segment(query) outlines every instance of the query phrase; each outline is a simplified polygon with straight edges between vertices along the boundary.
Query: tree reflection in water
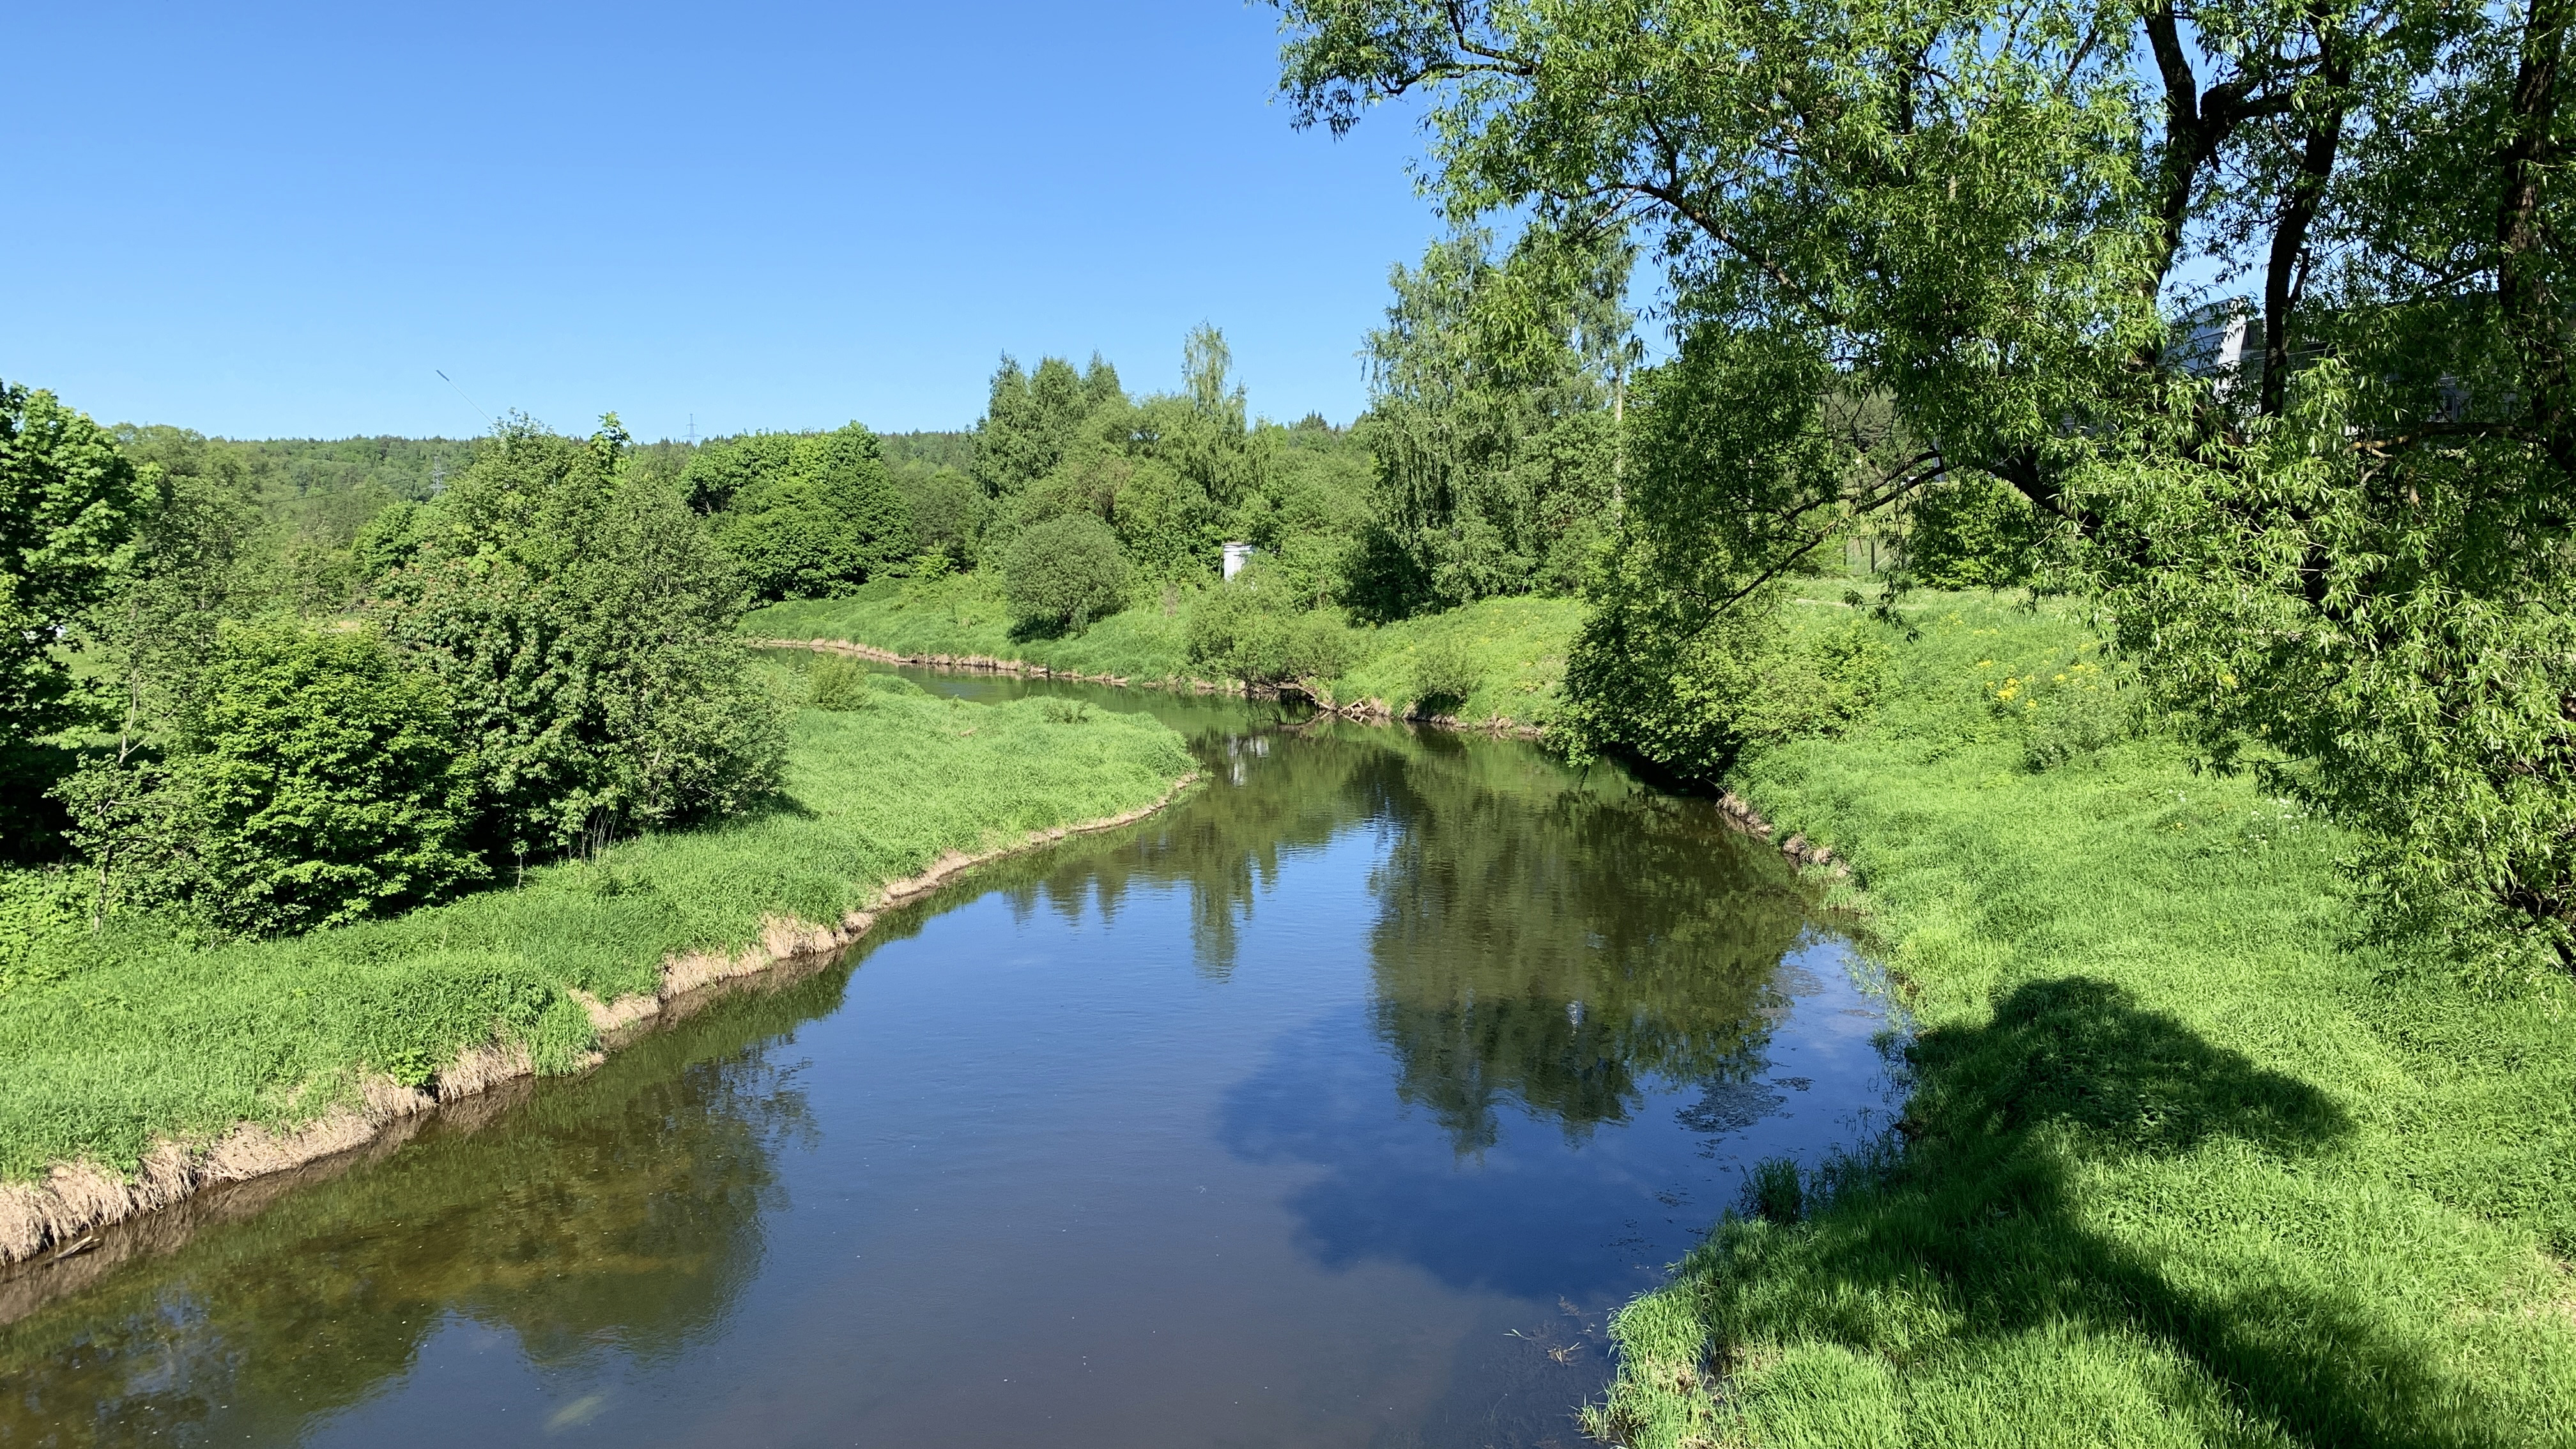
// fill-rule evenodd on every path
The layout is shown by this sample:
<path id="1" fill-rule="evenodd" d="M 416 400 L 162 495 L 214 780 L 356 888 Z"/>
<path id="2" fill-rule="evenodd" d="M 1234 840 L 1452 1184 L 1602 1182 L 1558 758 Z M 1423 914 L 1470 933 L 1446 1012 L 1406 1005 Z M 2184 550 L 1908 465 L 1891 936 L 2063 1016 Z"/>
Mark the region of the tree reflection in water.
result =
<path id="1" fill-rule="evenodd" d="M 1214 1102 L 1222 1148 L 1238 1159 L 1315 1165 L 1286 1203 L 1311 1261 L 1405 1260 L 1452 1286 L 1548 1296 L 1630 1271 L 1634 1251 L 1600 1242 L 1600 1223 L 1618 1223 L 1637 1185 L 1569 1152 L 1527 1154 L 1512 1190 L 1478 1178 L 1515 1113 L 1555 1126 L 1571 1144 L 1636 1115 L 1649 1094 L 1700 1087 L 1680 1126 L 1711 1138 L 1742 1127 L 1779 1102 L 1762 1077 L 1769 1035 L 1788 1005 L 1774 979 L 1808 927 L 1803 894 L 1777 858 L 1730 835 L 1708 803 L 1662 796 L 1610 770 L 1571 771 L 1537 751 L 1286 715 L 1236 702 L 1175 701 L 1154 710 L 1192 735 L 1210 782 L 1199 796 L 1133 831 L 1075 841 L 988 867 L 975 880 L 1018 913 L 1117 918 L 1133 895 L 1185 888 L 1195 966 L 1214 980 L 1231 974 L 1286 863 L 1357 833 L 1378 842 L 1362 899 L 1358 866 L 1338 877 L 1362 914 L 1335 931 L 1263 942 L 1366 955 L 1366 1003 L 1351 960 L 1344 1006 L 1280 1034 Z M 508 1336 L 539 1371 L 673 1366 L 733 1333 L 727 1314 L 759 1271 L 787 1150 L 818 1132 L 793 1070 L 795 1029 L 838 1008 L 848 973 L 836 969 L 738 1001 L 637 1043 L 585 1080 L 554 1083 L 432 1123 L 411 1143 L 343 1176 L 287 1189 L 253 1217 L 189 1237 L 182 1212 L 141 1261 L 92 1260 L 94 1281 L 33 1312 L 1 1284 L 0 1401 L 0 1443 L 289 1442 L 404 1379 L 443 1326 L 465 1323 Z M 963 890 L 894 914 L 869 938 L 874 950 L 971 897 Z M 1343 896 L 1311 896 L 1266 908 L 1315 920 Z"/>
<path id="2" fill-rule="evenodd" d="M 1650 1078 L 1705 1086 L 1714 1123 L 1759 1095 L 1764 1040 L 1786 1003 L 1774 984 L 1779 961 L 1807 935 L 1811 906 L 1779 860 L 1732 835 L 1708 802 L 1654 793 L 1612 770 L 1573 771 L 1532 750 L 1492 750 L 1442 734 L 1329 723 L 1246 733 L 1237 715 L 1231 729 L 1207 728 L 1194 743 L 1212 773 L 1208 795 L 1139 837 L 1059 850 L 1005 868 L 994 878 L 1024 913 L 1046 902 L 1075 920 L 1089 900 L 1108 918 L 1135 885 L 1187 885 L 1200 971 L 1225 977 L 1261 894 L 1278 878 L 1281 856 L 1372 822 L 1388 834 L 1387 855 L 1370 883 L 1379 916 L 1369 938 L 1377 1031 L 1397 1061 L 1397 1093 L 1435 1116 L 1463 1154 L 1492 1146 L 1505 1099 L 1579 1137 L 1598 1124 L 1626 1121 Z M 1271 748 L 1272 738 L 1294 732 L 1294 748 Z"/>

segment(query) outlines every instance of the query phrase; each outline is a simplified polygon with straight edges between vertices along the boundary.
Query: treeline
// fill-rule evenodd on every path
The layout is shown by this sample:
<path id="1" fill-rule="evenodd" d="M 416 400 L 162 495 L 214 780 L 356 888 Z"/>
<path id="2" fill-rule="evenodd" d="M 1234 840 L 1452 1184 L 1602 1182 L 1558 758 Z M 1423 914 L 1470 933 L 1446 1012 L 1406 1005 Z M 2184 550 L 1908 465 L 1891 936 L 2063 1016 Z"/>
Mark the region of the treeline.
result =
<path id="1" fill-rule="evenodd" d="M 1203 325 L 1184 341 L 1182 387 L 1169 394 L 1130 395 L 1110 362 L 1043 358 L 1031 369 L 1006 356 L 991 382 L 986 411 L 970 435 L 918 434 L 867 459 L 860 444 L 831 485 L 797 483 L 796 443 L 775 439 L 721 440 L 692 461 L 692 493 L 747 559 L 769 548 L 760 539 L 830 530 L 846 551 L 817 569 L 771 572 L 763 598 L 815 597 L 893 571 L 922 582 L 952 571 L 1004 599 L 1021 636 L 1062 635 L 1132 607 L 1186 615 L 1192 665 L 1258 683 L 1331 680 L 1353 657 L 1348 630 L 1502 595 L 1576 592 L 1597 566 L 1617 498 L 1621 399 L 1636 352 L 1622 298 L 1630 256 L 1616 246 L 1582 259 L 1580 284 L 1568 292 L 1521 292 L 1506 346 L 1479 302 L 1505 275 L 1478 235 L 1436 247 L 1419 268 L 1396 267 L 1387 326 L 1370 336 L 1371 408 L 1346 429 L 1312 414 L 1291 425 L 1252 421 L 1222 333 Z M 1222 550 L 1230 542 L 1253 549 L 1250 567 L 1220 588 Z M 891 523 L 896 494 L 909 512 L 909 536 Z"/>
<path id="2" fill-rule="evenodd" d="M 414 475 L 341 474 L 299 494 L 253 449 L 163 428 L 109 433 L 49 394 L 11 385 L 0 397 L 0 766 L 10 775 L 8 855 L 56 870 L 11 875 L 2 928 L 23 933 L 39 915 L 164 912 L 226 934 L 294 931 L 420 905 L 626 833 L 737 812 L 769 791 L 784 748 L 779 709 L 751 679 L 734 628 L 744 600 L 737 567 L 673 484 L 669 470 L 646 466 L 612 416 L 590 439 L 560 437 L 521 417 Z M 278 509 L 278 494 L 328 507 Z"/>

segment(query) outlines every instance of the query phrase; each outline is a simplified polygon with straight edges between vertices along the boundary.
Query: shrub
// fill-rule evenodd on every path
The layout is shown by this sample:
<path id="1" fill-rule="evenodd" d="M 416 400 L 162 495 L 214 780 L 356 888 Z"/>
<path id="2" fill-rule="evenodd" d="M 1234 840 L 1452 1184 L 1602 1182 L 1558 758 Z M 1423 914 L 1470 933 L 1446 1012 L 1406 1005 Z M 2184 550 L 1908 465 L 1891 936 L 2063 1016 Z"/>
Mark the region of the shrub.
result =
<path id="1" fill-rule="evenodd" d="M 1412 669 L 1417 708 L 1425 712 L 1448 712 L 1463 704 L 1483 682 L 1483 669 L 1465 642 L 1452 635 L 1440 635 L 1426 641 L 1418 652 Z"/>
<path id="2" fill-rule="evenodd" d="M 1111 529 L 1094 516 L 1068 513 L 1037 524 L 1023 531 L 1009 549 L 1005 565 L 1005 594 L 1016 631 L 1025 635 L 1078 633 L 1094 620 L 1117 612 L 1124 606 L 1131 578 L 1127 561 Z"/>
<path id="3" fill-rule="evenodd" d="M 856 660 L 845 657 L 827 655 L 815 660 L 807 676 L 807 707 L 837 712 L 862 710 L 870 707 L 870 673 Z"/>
<path id="4" fill-rule="evenodd" d="M 1792 628 L 1776 590 L 1757 591 L 1731 609 L 1711 610 L 1688 596 L 1658 586 L 1631 560 L 1608 577 L 1567 661 L 1567 704 L 1556 727 L 1559 743 L 1578 758 L 1619 747 L 1687 778 L 1715 779 L 1748 751 L 1800 736 L 1833 733 L 1860 716 L 1873 697 L 1889 657 L 1883 629 L 1865 617 L 1803 630 Z"/>
<path id="5" fill-rule="evenodd" d="M 1981 474 L 1968 474 L 1924 492 L 1913 505 L 1906 545 L 1906 565 L 1919 581 L 1941 588 L 2007 587 L 2026 581 L 2032 572 L 2040 531 L 2037 517 L 2028 501 L 2008 485 Z"/>
<path id="6" fill-rule="evenodd" d="M 226 627 L 182 717 L 182 733 L 156 797 L 189 892 L 209 919 L 231 930 L 268 934 L 338 924 L 443 898 L 484 873 L 465 843 L 455 740 L 444 693 L 432 679 L 404 668 L 380 636 L 366 628 L 319 631 L 281 620 Z"/>
<path id="7" fill-rule="evenodd" d="M 505 431 L 429 511 L 416 560 L 386 578 L 379 613 L 395 645 L 448 689 L 480 845 L 500 858 L 563 852 L 628 832 L 730 813 L 769 792 L 781 771 L 785 730 L 774 703 L 753 679 L 735 629 L 743 606 L 739 579 L 698 518 L 660 481 L 625 474 L 613 428 L 586 443 L 523 425 Z"/>
<path id="8" fill-rule="evenodd" d="M 70 872 L 58 869 L 0 869 L 0 998 L 35 976 L 41 978 L 46 945 L 54 939 L 69 936 L 81 928 L 86 903 L 80 881 Z"/>
<path id="9" fill-rule="evenodd" d="M 1276 575 L 1266 566 L 1256 565 L 1231 582 L 1202 594 L 1191 616 L 1187 636 L 1188 659 L 1194 666 L 1256 686 L 1335 678 L 1348 667 L 1353 651 L 1348 629 L 1335 613 L 1296 611 Z"/>

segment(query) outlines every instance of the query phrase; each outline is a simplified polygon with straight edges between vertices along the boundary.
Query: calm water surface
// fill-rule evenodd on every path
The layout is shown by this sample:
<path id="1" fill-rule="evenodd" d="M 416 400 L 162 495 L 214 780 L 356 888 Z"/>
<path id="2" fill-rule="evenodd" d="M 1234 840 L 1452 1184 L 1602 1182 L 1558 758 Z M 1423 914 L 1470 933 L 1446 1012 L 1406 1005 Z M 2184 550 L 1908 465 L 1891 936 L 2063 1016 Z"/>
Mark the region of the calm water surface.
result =
<path id="1" fill-rule="evenodd" d="M 1572 773 L 1521 743 L 1295 722 L 1258 706 L 1096 694 L 1103 707 L 1151 708 L 1193 734 L 1211 785 L 1153 822 L 992 866 L 884 923 L 845 962 L 711 1005 L 579 1079 L 538 1084 L 432 1119 L 409 1139 L 289 1183 L 252 1184 L 127 1230 L 95 1255 L 1 1284 L 0 1443 L 1461 1446 L 1577 1444 L 1570 1411 L 1605 1382 L 1604 1317 L 1704 1234 L 1762 1157 L 1814 1157 L 1882 1130 L 1894 1098 L 1875 1040 L 1887 1020 L 1775 855 L 1727 833 L 1706 803 L 1655 794 L 1606 769 Z M 983 696 L 1030 687 L 983 679 L 928 685 Z"/>

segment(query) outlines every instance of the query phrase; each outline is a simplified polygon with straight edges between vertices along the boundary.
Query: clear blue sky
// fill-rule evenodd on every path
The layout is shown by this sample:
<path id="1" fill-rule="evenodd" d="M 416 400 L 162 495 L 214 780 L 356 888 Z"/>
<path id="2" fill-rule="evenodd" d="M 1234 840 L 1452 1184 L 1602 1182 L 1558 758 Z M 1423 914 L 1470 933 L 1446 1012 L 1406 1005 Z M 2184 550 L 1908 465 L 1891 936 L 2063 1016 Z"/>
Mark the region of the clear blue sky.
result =
<path id="1" fill-rule="evenodd" d="M 969 425 L 1000 353 L 1109 356 L 1133 390 L 1175 386 L 1183 331 L 1204 317 L 1225 329 L 1257 413 L 1349 419 L 1363 400 L 1356 348 L 1384 305 L 1387 265 L 1416 257 L 1437 226 L 1405 170 L 1420 140 L 1404 116 L 1375 116 L 1347 139 L 1293 130 L 1275 88 L 1276 11 L 1217 0 L 1115 0 L 1106 4 L 377 4 L 204 6 L 91 2 L 15 8 L 0 108 L 16 163 L 0 199 L 8 298 L 0 308 L 0 377 L 50 388 L 102 421 L 171 422 L 233 437 L 478 433 L 484 424 L 432 371 L 443 367 L 483 409 L 521 408 L 568 432 L 615 408 L 639 437 L 830 425 L 856 418 L 884 431 Z"/>

